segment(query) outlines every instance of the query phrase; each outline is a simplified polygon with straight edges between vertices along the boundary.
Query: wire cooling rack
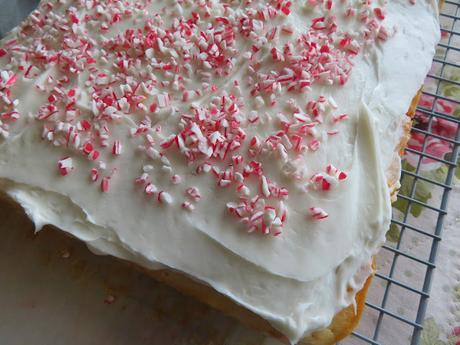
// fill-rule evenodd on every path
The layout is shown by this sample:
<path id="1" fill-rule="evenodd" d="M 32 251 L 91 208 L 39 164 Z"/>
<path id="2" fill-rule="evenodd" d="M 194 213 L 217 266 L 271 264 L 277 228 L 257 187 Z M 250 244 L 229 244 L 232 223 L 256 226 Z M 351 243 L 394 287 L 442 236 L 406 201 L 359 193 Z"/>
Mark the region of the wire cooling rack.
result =
<path id="1" fill-rule="evenodd" d="M 394 211 L 392 228 L 398 230 L 397 240 L 389 241 L 383 248 L 377 259 L 378 269 L 371 288 L 361 324 L 353 334 L 341 344 L 365 344 L 384 345 L 420 344 L 435 265 L 436 257 L 441 238 L 444 219 L 447 213 L 447 205 L 460 150 L 460 93 L 446 92 L 450 86 L 460 91 L 460 74 L 460 0 L 454 1 L 447 0 L 440 16 L 442 31 L 442 39 L 438 47 L 436 56 L 433 60 L 433 67 L 427 77 L 421 102 L 418 107 L 412 135 L 419 139 L 419 147 L 411 145 L 406 149 L 406 159 L 415 164 L 409 169 L 403 164 L 401 183 L 406 188 L 398 194 L 398 204 L 403 206 Z M 423 167 L 426 163 L 440 165 L 444 173 L 436 178 L 423 173 Z M 432 153 L 430 147 L 434 140 L 439 144 L 449 148 L 449 152 L 441 156 Z M 426 201 L 423 197 L 422 185 L 429 188 L 436 196 Z M 405 299 L 404 304 L 412 305 L 413 313 L 404 312 L 397 305 L 402 303 L 401 298 Z M 450 134 L 437 130 L 440 122 L 450 129 Z M 403 267 L 416 267 L 417 274 L 407 274 Z M 414 246 L 414 239 L 424 244 Z M 372 294 L 373 290 L 382 292 Z"/>

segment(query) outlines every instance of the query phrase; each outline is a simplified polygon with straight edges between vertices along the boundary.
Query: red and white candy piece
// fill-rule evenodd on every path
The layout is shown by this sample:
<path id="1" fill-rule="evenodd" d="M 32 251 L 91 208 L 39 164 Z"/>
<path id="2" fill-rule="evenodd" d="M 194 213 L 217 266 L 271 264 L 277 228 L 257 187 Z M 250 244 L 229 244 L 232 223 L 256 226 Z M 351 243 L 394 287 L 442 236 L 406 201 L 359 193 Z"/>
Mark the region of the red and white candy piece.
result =
<path id="1" fill-rule="evenodd" d="M 310 178 L 310 186 L 312 186 L 316 189 L 322 190 L 324 191 L 328 191 L 336 187 L 338 183 L 346 179 L 348 174 L 338 169 L 331 164 L 326 166 L 326 174 L 322 173 L 318 173 L 314 175 Z"/>
<path id="2" fill-rule="evenodd" d="M 150 177 L 148 173 L 144 172 L 144 173 L 135 179 L 135 183 L 143 185 L 150 181 Z"/>
<path id="3" fill-rule="evenodd" d="M 115 140 L 112 147 L 112 154 L 115 155 L 120 155 L 122 152 L 122 145 L 120 141 L 121 140 Z"/>
<path id="4" fill-rule="evenodd" d="M 144 190 L 145 194 L 149 196 L 155 194 L 158 190 L 158 189 L 155 185 L 151 183 L 147 183 L 144 188 Z"/>
<path id="5" fill-rule="evenodd" d="M 326 220 L 324 219 L 328 218 L 328 214 L 321 208 L 317 207 L 312 207 L 310 208 L 309 209 L 309 213 L 311 217 L 315 220 L 319 221 L 320 220 Z"/>
<path id="6" fill-rule="evenodd" d="M 170 194 L 165 191 L 160 191 L 157 198 L 158 202 L 164 204 L 168 205 L 172 203 L 173 202 L 173 198 Z"/>
<path id="7" fill-rule="evenodd" d="M 196 202 L 200 200 L 201 199 L 201 195 L 198 188 L 196 187 L 190 187 L 186 189 L 186 194 L 192 199 Z"/>
<path id="8" fill-rule="evenodd" d="M 99 177 L 99 173 L 97 169 L 96 168 L 92 168 L 90 172 L 90 178 L 92 182 L 96 182 L 97 181 Z"/>
<path id="9" fill-rule="evenodd" d="M 192 203 L 188 201 L 184 201 L 181 205 L 182 208 L 188 211 L 192 211 L 196 208 L 195 207 Z"/>
<path id="10" fill-rule="evenodd" d="M 182 177 L 179 175 L 175 174 L 171 176 L 171 183 L 175 185 L 180 184 L 182 181 Z"/>
<path id="11" fill-rule="evenodd" d="M 58 169 L 61 175 L 64 176 L 68 175 L 74 168 L 73 166 L 73 162 L 72 158 L 68 157 L 64 157 L 58 161 Z"/>
<path id="12" fill-rule="evenodd" d="M 101 190 L 102 192 L 107 193 L 109 190 L 109 184 L 111 177 L 109 176 L 105 176 L 101 181 L 101 186 L 100 184 Z"/>
<path id="13" fill-rule="evenodd" d="M 326 166 L 326 171 L 330 176 L 334 176 L 335 177 L 340 181 L 344 180 L 347 178 L 347 174 L 345 172 L 338 169 L 331 164 L 330 164 Z"/>

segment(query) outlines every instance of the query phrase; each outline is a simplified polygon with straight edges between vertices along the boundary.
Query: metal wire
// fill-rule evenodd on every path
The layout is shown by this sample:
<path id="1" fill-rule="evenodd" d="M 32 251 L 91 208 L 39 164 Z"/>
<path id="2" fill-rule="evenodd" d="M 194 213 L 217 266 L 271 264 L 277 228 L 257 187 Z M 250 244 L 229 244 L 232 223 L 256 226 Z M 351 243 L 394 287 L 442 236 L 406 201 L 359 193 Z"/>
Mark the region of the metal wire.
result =
<path id="1" fill-rule="evenodd" d="M 341 344 L 356 344 L 393 345 L 404 344 L 419 345 L 428 301 L 430 295 L 431 283 L 444 220 L 447 213 L 447 206 L 455 169 L 460 151 L 460 119 L 442 111 L 435 107 L 439 100 L 449 102 L 455 106 L 460 107 L 460 100 L 441 95 L 441 89 L 447 85 L 453 85 L 460 86 L 460 81 L 450 79 L 446 75 L 446 68 L 460 68 L 460 59 L 449 59 L 449 53 L 460 53 L 459 43 L 460 39 L 460 0 L 446 0 L 444 10 L 440 13 L 441 21 L 448 22 L 448 27 L 442 28 L 443 35 L 448 36 L 438 47 L 444 50 L 442 56 L 438 56 L 432 60 L 439 68 L 429 74 L 427 78 L 436 83 L 436 92 L 424 91 L 425 95 L 433 100 L 433 104 L 429 110 L 424 106 L 417 107 L 418 112 L 428 118 L 427 128 L 412 128 L 413 133 L 424 136 L 424 142 L 420 150 L 408 148 L 407 151 L 419 157 L 415 171 L 402 170 L 402 179 L 410 179 L 411 184 L 409 193 L 399 195 L 397 199 L 404 200 L 407 206 L 401 219 L 392 219 L 392 223 L 400 228 L 399 241 L 394 245 L 383 245 L 382 255 L 390 253 L 393 257 L 388 274 L 377 272 L 373 284 L 384 283 L 385 288 L 381 302 L 377 304 L 368 302 L 365 308 L 377 315 L 371 335 L 362 334 L 359 329 Z M 391 290 L 397 288 L 404 289 L 418 297 L 417 314 L 412 318 L 400 314 L 388 308 L 389 297 Z M 400 260 L 408 260 L 424 267 L 425 271 L 424 277 L 416 281 L 412 280 L 410 284 L 399 280 L 394 276 Z M 384 318 L 390 318 L 411 328 L 411 339 L 401 339 L 398 344 L 386 342 L 384 333 L 393 331 L 387 327 L 382 326 Z M 411 232 L 415 233 L 430 241 L 429 250 L 425 258 L 419 257 L 420 253 L 412 252 L 408 249 L 401 246 L 404 235 Z M 428 158 L 443 164 L 447 167 L 446 181 L 440 182 L 421 175 L 421 161 Z M 416 195 L 416 187 L 418 180 L 442 190 L 440 205 L 434 205 L 430 199 L 427 203 L 419 201 Z M 411 223 L 410 210 L 416 205 L 434 214 L 435 221 L 434 225 L 422 228 Z M 452 148 L 451 154 L 442 159 L 426 153 L 427 143 L 429 137 L 438 139 L 450 144 Z M 457 127 L 455 138 L 449 138 L 433 133 L 432 129 L 433 123 L 438 119 L 448 121 Z"/>

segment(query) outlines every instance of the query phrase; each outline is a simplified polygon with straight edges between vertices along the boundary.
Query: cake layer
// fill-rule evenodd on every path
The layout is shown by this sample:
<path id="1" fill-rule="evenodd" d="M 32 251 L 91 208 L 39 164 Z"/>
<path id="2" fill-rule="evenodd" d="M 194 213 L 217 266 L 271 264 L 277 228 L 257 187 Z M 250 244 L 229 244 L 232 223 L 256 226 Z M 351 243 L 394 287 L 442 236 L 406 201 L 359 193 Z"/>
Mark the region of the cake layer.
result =
<path id="1" fill-rule="evenodd" d="M 23 24 L 2 41 L 1 58 L 0 187 L 21 204 L 38 228 L 51 223 L 83 240 L 98 253 L 110 254 L 153 269 L 165 267 L 177 270 L 207 284 L 273 324 L 293 342 L 329 324 L 336 313 L 353 302 L 355 295 L 371 272 L 370 260 L 383 242 L 391 214 L 388 180 L 395 173 L 394 161 L 404 129 L 406 111 L 429 68 L 439 34 L 436 1 L 397 0 L 389 3 L 365 1 L 312 1 L 291 3 L 286 1 L 79 1 L 45 1 Z"/>

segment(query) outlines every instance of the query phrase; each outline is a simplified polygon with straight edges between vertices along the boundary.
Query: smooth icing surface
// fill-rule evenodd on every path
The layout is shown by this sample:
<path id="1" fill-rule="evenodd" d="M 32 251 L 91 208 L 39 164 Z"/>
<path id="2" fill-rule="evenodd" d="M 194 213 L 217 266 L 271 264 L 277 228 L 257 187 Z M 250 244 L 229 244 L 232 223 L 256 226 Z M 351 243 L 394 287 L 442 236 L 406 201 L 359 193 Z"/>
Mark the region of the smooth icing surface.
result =
<path id="1" fill-rule="evenodd" d="M 404 115 L 429 68 L 439 34 L 436 0 L 418 0 L 415 4 L 401 0 L 364 5 L 362 1 L 332 1 L 332 10 L 327 9 L 329 1 L 288 2 L 278 1 L 139 1 L 77 1 L 45 1 L 23 24 L 2 41 L 4 49 L 0 50 L 1 81 L 0 122 L 0 188 L 22 205 L 39 230 L 45 223 L 54 225 L 86 242 L 96 252 L 124 258 L 149 268 L 171 267 L 202 281 L 265 318 L 294 342 L 315 330 L 326 327 L 337 312 L 351 303 L 370 271 L 369 262 L 383 242 L 391 216 L 390 195 L 387 180 L 403 131 Z M 270 91 L 260 90 L 268 79 L 289 77 L 292 63 L 311 74 L 296 75 L 297 85 L 281 82 Z M 331 31 L 322 53 L 303 56 L 305 46 L 327 30 Z M 359 51 L 351 53 L 335 41 L 345 31 L 356 42 Z M 254 201 L 254 209 L 238 218 L 234 212 L 240 200 Z M 326 17 L 338 27 L 313 30 L 315 19 Z M 365 12 L 378 26 L 365 40 Z M 321 100 L 325 96 L 324 107 L 317 116 L 307 102 Z M 279 61 L 288 42 L 294 43 L 287 61 Z M 332 62 L 323 61 L 323 53 L 332 55 Z M 251 161 L 260 163 L 262 168 L 258 173 Z M 356 15 L 345 15 L 350 8 L 356 10 Z M 207 174 L 205 163 L 214 168 Z M 254 136 L 262 144 L 252 145 Z M 284 129 L 287 139 L 277 134 Z M 279 28 L 272 40 L 272 29 Z"/>

